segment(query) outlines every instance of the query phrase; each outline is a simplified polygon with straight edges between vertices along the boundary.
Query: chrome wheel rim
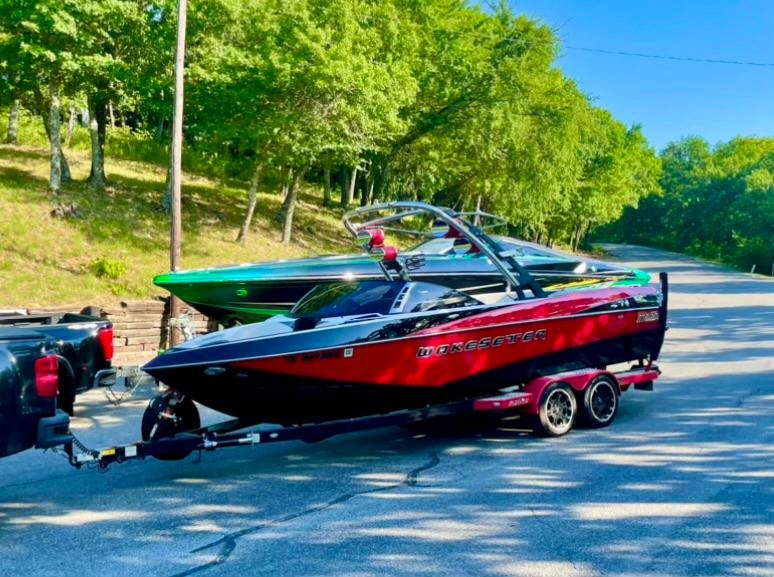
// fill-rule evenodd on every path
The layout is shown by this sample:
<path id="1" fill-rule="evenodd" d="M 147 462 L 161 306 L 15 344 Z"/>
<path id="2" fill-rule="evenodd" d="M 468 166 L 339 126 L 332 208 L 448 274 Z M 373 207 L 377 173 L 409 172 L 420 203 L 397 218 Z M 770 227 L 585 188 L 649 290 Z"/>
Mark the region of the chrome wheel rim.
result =
<path id="1" fill-rule="evenodd" d="M 605 423 L 611 420 L 616 410 L 617 400 L 616 391 L 610 383 L 606 381 L 601 381 L 594 384 L 590 393 L 590 410 L 594 419 L 601 423 Z"/>
<path id="2" fill-rule="evenodd" d="M 569 429 L 572 425 L 574 414 L 574 403 L 569 392 L 559 389 L 552 392 L 546 400 L 545 411 L 546 419 L 553 430 L 557 432 L 563 432 Z"/>

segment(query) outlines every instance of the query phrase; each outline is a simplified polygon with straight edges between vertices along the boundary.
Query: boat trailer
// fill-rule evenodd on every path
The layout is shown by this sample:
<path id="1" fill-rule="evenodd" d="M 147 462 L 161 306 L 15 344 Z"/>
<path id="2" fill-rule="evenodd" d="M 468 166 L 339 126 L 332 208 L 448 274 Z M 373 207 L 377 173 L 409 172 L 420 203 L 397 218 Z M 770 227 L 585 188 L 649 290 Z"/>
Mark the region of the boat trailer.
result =
<path id="1" fill-rule="evenodd" d="M 152 457 L 162 460 L 179 460 L 196 451 L 200 452 L 230 447 L 249 447 L 285 441 L 317 442 L 335 435 L 392 426 L 407 425 L 439 417 L 477 413 L 518 414 L 532 418 L 536 432 L 549 436 L 560 436 L 570 431 L 578 418 L 591 427 L 604 427 L 613 422 L 618 408 L 618 396 L 631 387 L 642 390 L 653 390 L 653 382 L 661 375 L 658 366 L 644 362 L 626 371 L 614 373 L 601 369 L 583 369 L 534 378 L 526 384 L 505 389 L 499 395 L 474 398 L 368 416 L 294 426 L 279 426 L 247 424 L 239 419 L 233 419 L 167 437 L 94 450 L 88 448 L 58 421 L 58 435 L 52 435 L 64 449 L 70 464 L 79 469 L 85 465 L 106 470 L 111 464 Z"/>

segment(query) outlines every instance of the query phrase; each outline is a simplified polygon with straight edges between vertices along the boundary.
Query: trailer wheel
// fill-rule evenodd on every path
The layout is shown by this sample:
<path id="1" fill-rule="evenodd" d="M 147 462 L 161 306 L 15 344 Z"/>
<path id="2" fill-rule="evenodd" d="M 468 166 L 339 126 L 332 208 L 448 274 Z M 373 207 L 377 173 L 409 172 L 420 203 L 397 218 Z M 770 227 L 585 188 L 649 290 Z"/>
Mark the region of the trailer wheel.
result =
<path id="1" fill-rule="evenodd" d="M 577 403 L 573 390 L 565 383 L 554 383 L 546 388 L 541 396 L 538 415 L 534 417 L 534 428 L 536 433 L 545 436 L 562 436 L 571 430 L 576 420 L 578 410 Z"/>
<path id="2" fill-rule="evenodd" d="M 605 427 L 611 424 L 617 415 L 619 400 L 618 388 L 614 380 L 606 375 L 600 375 L 591 381 L 584 390 L 581 412 L 581 419 L 586 426 L 597 428 Z"/>
<path id="3" fill-rule="evenodd" d="M 154 397 L 149 403 L 143 415 L 141 426 L 141 432 L 144 442 L 173 437 L 178 433 L 200 428 L 200 417 L 195 404 L 190 399 L 175 392 Z M 172 451 L 154 455 L 161 460 L 182 460 L 191 453 L 190 449 L 180 451 Z"/>

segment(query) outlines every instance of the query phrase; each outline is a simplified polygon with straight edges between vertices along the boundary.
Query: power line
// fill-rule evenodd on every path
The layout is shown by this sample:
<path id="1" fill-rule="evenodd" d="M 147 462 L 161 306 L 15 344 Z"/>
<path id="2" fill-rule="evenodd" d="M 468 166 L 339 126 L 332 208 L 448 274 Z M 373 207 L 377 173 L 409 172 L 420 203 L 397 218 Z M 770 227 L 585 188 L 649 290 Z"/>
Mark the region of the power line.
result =
<path id="1" fill-rule="evenodd" d="M 669 55 L 662 55 L 612 50 L 584 47 L 566 45 L 565 48 L 571 50 L 598 53 L 624 56 L 655 59 L 702 63 L 763 67 L 774 67 L 774 63 L 745 61 L 718 59 L 685 57 Z"/>

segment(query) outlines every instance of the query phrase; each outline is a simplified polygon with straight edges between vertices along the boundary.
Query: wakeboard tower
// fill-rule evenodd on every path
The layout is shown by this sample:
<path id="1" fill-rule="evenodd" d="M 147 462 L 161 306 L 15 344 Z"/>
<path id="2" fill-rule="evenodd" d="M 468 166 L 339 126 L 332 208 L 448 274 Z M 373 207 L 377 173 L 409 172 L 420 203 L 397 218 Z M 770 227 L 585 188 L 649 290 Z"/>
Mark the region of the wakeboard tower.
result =
<path id="1" fill-rule="evenodd" d="M 262 321 L 275 315 L 288 313 L 297 302 L 316 286 L 347 281 L 383 281 L 383 273 L 373 255 L 364 250 L 357 254 L 329 256 L 254 263 L 166 273 L 155 277 L 153 282 L 225 327 Z M 401 255 L 405 262 L 414 257 L 424 257 L 423 266 L 411 269 L 411 280 L 443 285 L 474 297 L 503 292 L 502 275 L 488 258 L 454 229 L 425 212 L 409 209 L 387 212 L 369 206 L 348 212 L 343 220 L 346 228 L 355 238 L 360 231 L 377 229 L 410 245 Z M 480 212 L 459 212 L 443 209 L 448 216 L 484 232 L 504 250 L 510 252 L 541 286 L 546 293 L 609 286 L 641 286 L 650 283 L 649 274 L 616 264 L 563 253 L 552 249 L 507 236 L 508 223 L 498 216 Z"/>

